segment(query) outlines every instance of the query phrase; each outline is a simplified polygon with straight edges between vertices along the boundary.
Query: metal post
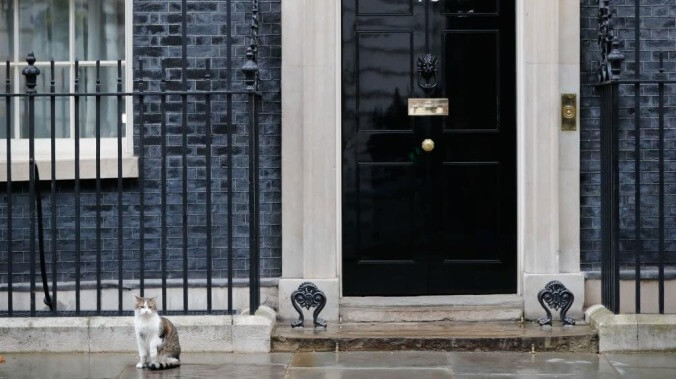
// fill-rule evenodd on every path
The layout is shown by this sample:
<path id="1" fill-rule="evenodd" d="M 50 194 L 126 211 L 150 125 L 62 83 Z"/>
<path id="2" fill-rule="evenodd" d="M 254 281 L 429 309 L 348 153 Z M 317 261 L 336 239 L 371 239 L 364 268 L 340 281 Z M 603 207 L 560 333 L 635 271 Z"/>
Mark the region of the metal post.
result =
<path id="1" fill-rule="evenodd" d="M 11 83 L 10 79 L 11 75 L 10 66 L 10 62 L 6 60 L 6 74 L 5 91 L 7 95 L 5 99 L 6 111 L 6 151 L 7 173 L 7 184 L 6 188 L 7 204 L 7 242 L 8 286 L 8 315 L 13 316 L 13 251 L 12 247 L 13 243 L 13 227 L 12 223 L 13 219 L 12 210 L 12 172 L 11 168 L 12 164 L 12 149 L 11 145 L 12 135 L 11 108 L 11 98 L 9 95 L 11 92 Z"/>
<path id="2" fill-rule="evenodd" d="M 35 256 L 36 248 L 35 244 L 36 232 L 35 224 L 36 220 L 36 200 L 35 195 L 36 191 L 35 174 L 35 145 L 35 100 L 37 76 L 40 74 L 40 70 L 34 66 L 36 59 L 32 52 L 28 54 L 26 61 L 29 65 L 23 69 L 22 72 L 26 79 L 26 92 L 28 95 L 28 119 L 29 141 L 29 212 L 30 232 L 29 251 L 30 255 L 29 259 L 30 263 L 30 312 L 31 316 L 35 316 L 36 309 L 35 298 Z"/>
<path id="3" fill-rule="evenodd" d="M 187 95 L 183 94 L 181 98 L 182 102 L 182 172 L 182 220 L 183 264 L 183 310 L 187 313 L 188 307 L 189 296 L 188 289 L 188 188 L 188 166 L 187 153 L 188 147 L 187 136 L 188 132 L 187 109 Z M 181 9 L 182 11 L 181 25 L 182 41 L 182 60 L 181 64 L 182 88 L 183 91 L 188 91 L 187 76 L 187 1 L 183 0 Z"/>
<path id="4" fill-rule="evenodd" d="M 57 255 L 57 228 L 56 224 L 57 220 L 56 214 L 57 210 L 56 203 L 56 191 L 57 193 L 56 183 L 56 113 L 55 79 L 55 64 L 53 60 L 50 63 L 50 72 L 51 76 L 50 87 L 50 116 L 51 124 L 50 137 L 51 149 L 50 153 L 51 161 L 51 217 L 51 234 L 52 266 L 52 309 L 54 314 L 57 314 Z"/>
<path id="5" fill-rule="evenodd" d="M 96 299 L 97 313 L 101 313 L 101 297 L 102 293 L 101 280 L 102 259 L 101 254 L 101 156 L 100 152 L 101 148 L 101 98 L 100 61 L 96 60 L 96 72 L 95 123 L 95 141 L 96 189 L 96 210 L 95 214 L 96 220 L 96 234 L 95 238 L 96 248 Z"/>
<path id="6" fill-rule="evenodd" d="M 140 296 L 144 297 L 145 289 L 145 192 L 144 194 L 145 178 L 144 172 L 145 154 L 144 138 L 145 130 L 144 98 L 143 91 L 143 61 L 139 60 L 139 67 L 137 83 L 137 88 L 139 95 L 139 172 L 139 179 L 138 183 L 139 187 L 139 267 L 140 289 Z"/>
<path id="7" fill-rule="evenodd" d="M 211 74 L 211 60 L 207 58 L 205 64 L 206 70 L 205 77 L 208 87 L 205 96 L 205 105 L 206 109 L 205 122 L 205 192 L 206 240 L 206 261 L 207 281 L 207 312 L 211 314 L 212 308 L 212 213 L 212 204 L 211 161 L 212 145 L 211 102 L 211 96 L 208 91 L 212 91 Z"/>
<path id="8" fill-rule="evenodd" d="M 659 184 L 658 207 L 658 275 L 659 279 L 658 286 L 658 291 L 659 313 L 664 315 L 665 309 L 665 290 L 664 286 L 665 278 L 664 268 L 665 262 L 665 172 L 664 151 L 665 147 L 664 143 L 665 135 L 665 91 L 664 56 L 664 52 L 660 50 L 659 57 L 659 72 L 658 76 L 660 81 L 658 85 L 658 114 L 659 120 L 658 143 L 658 164 Z"/>
<path id="9" fill-rule="evenodd" d="M 641 44 L 640 37 L 640 5 L 638 0 L 636 0 L 634 7 L 635 8 L 634 43 L 635 65 L 634 70 L 635 78 L 637 81 L 634 87 L 634 105 L 635 109 L 634 126 L 634 166 L 635 192 L 634 196 L 635 210 L 634 214 L 635 224 L 635 232 L 634 236 L 635 250 L 634 254 L 635 262 L 635 310 L 637 314 L 641 313 L 641 258 L 643 251 L 641 236 L 641 161 L 640 157 L 641 151 L 640 143 L 641 123 L 641 114 L 640 94 L 641 86 L 638 82 L 640 78 L 641 69 L 640 62 L 640 48 Z"/>
<path id="10" fill-rule="evenodd" d="M 74 92 L 75 90 L 74 103 L 74 121 L 75 167 L 75 236 L 76 260 L 75 265 L 76 295 L 76 314 L 79 315 L 81 303 L 80 299 L 81 273 L 81 246 L 80 229 L 81 221 L 80 216 L 81 212 L 80 207 L 80 124 L 79 126 L 80 111 L 79 80 L 79 63 L 76 59 L 75 64 Z"/>
<path id="11" fill-rule="evenodd" d="M 619 82 L 624 57 L 620 50 L 613 25 L 611 21 L 612 15 L 609 4 L 611 0 L 599 0 L 598 19 L 599 36 L 598 40 L 601 53 L 598 75 L 602 99 L 601 112 L 601 210 L 602 280 L 602 299 L 605 306 L 615 313 L 619 313 L 620 302 L 619 295 L 619 201 L 619 165 L 618 160 L 619 142 L 618 138 L 619 88 Z"/>
<path id="12" fill-rule="evenodd" d="M 249 204 L 250 264 L 249 276 L 250 282 L 250 313 L 254 315 L 260 304 L 260 239 L 259 196 L 259 143 L 258 138 L 259 134 L 257 112 L 258 114 L 258 99 L 259 69 L 257 60 L 258 46 L 259 16 L 258 0 L 252 0 L 252 11 L 249 42 L 246 53 L 246 61 L 242 68 L 245 78 L 245 84 L 248 95 L 249 127 Z"/>
<path id="13" fill-rule="evenodd" d="M 228 267 L 227 274 L 228 310 L 228 314 L 233 314 L 233 292 L 232 288 L 233 270 L 233 229 L 232 225 L 233 211 L 233 195 L 232 191 L 233 187 L 233 165 L 232 122 L 232 94 L 226 95 L 226 137 L 227 155 L 226 159 L 227 169 L 227 194 L 228 198 L 227 211 L 227 257 Z M 227 74 L 226 83 L 228 91 L 232 91 L 232 27 L 227 27 Z M 232 26 L 232 0 L 227 0 L 227 24 Z"/>
<path id="14" fill-rule="evenodd" d="M 167 283 L 167 207 L 167 156 L 167 140 L 166 109 L 166 96 L 164 93 L 166 90 L 166 71 L 163 67 L 162 72 L 162 78 L 160 88 L 162 94 L 160 98 L 161 128 L 161 206 L 161 260 L 162 300 L 162 310 L 166 312 L 168 303 L 167 298 L 167 291 L 166 287 Z"/>
<path id="15" fill-rule="evenodd" d="M 122 62 L 118 59 L 117 66 L 117 90 L 118 94 L 117 99 L 117 204 L 118 228 L 117 245 L 118 267 L 118 314 L 122 316 L 123 310 L 123 277 L 124 273 L 123 248 L 123 177 L 122 154 L 122 135 L 123 131 L 122 122 L 122 115 L 125 108 L 123 98 L 119 93 L 123 91 L 122 78 Z"/>

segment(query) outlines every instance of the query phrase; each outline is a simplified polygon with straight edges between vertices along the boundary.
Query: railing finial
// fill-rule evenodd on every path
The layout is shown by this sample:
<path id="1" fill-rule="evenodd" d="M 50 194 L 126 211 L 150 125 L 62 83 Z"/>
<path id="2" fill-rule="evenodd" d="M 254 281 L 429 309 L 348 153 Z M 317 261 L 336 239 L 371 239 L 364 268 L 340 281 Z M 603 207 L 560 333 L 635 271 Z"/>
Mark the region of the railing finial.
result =
<path id="1" fill-rule="evenodd" d="M 621 65 L 624 60 L 624 56 L 619 48 L 619 42 L 613 25 L 611 21 L 612 15 L 610 8 L 610 0 L 597 0 L 599 5 L 598 16 L 598 42 L 601 52 L 601 57 L 598 70 L 598 78 L 599 82 L 603 82 L 611 80 L 619 80 L 621 72 Z"/>
<path id="2" fill-rule="evenodd" d="M 35 93 L 36 91 L 35 89 L 37 80 L 37 76 L 40 75 L 40 69 L 34 66 L 36 59 L 33 52 L 30 52 L 27 56 L 26 61 L 29 65 L 22 70 L 22 74 L 26 77 L 26 81 L 27 93 Z"/>
<path id="3" fill-rule="evenodd" d="M 259 10 L 258 0 L 252 0 L 252 14 L 250 30 L 250 43 L 247 47 L 246 56 L 247 60 L 241 69 L 245 76 L 246 91 L 254 92 L 258 90 L 259 68 L 257 60 L 258 48 L 259 16 L 258 14 Z"/>

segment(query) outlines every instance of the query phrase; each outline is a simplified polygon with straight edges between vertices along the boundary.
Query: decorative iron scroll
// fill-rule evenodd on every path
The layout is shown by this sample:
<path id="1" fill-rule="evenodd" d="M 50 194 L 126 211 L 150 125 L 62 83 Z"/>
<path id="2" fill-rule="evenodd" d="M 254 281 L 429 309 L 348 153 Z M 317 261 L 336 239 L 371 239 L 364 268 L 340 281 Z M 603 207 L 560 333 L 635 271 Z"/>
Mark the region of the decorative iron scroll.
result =
<path id="1" fill-rule="evenodd" d="M 244 73 L 246 90 L 253 92 L 258 91 L 259 73 L 259 68 L 257 60 L 259 40 L 259 0 L 252 0 L 252 14 L 249 38 L 250 42 L 246 50 L 246 61 L 242 68 L 242 72 Z"/>
<path id="2" fill-rule="evenodd" d="M 291 295 L 291 301 L 294 308 L 299 314 L 299 320 L 291 324 L 293 328 L 300 327 L 304 327 L 304 316 L 302 311 L 302 307 L 308 309 L 316 307 L 313 316 L 314 327 L 327 327 L 327 322 L 318 317 L 320 312 L 322 311 L 326 304 L 327 299 L 325 295 L 314 283 L 308 282 L 304 282 Z"/>
<path id="3" fill-rule="evenodd" d="M 546 316 L 540 319 L 539 320 L 540 325 L 552 325 L 552 315 L 550 308 L 554 310 L 560 310 L 560 318 L 564 326 L 565 325 L 574 325 L 575 321 L 571 318 L 567 318 L 566 314 L 571 307 L 574 301 L 574 294 L 569 290 L 559 281 L 550 281 L 538 294 L 538 300 L 540 304 L 545 310 Z"/>
<path id="4" fill-rule="evenodd" d="M 610 0 L 597 0 L 599 7 L 597 19 L 598 19 L 598 43 L 601 53 L 601 57 L 597 73 L 599 82 L 603 82 L 613 80 L 619 80 L 621 71 L 621 65 L 624 60 L 624 56 L 619 48 L 619 43 L 612 21 L 612 14 L 610 8 Z"/>
<path id="5" fill-rule="evenodd" d="M 422 56 L 418 58 L 417 65 L 417 69 L 419 76 L 418 81 L 418 85 L 426 92 L 430 92 L 436 88 L 438 83 L 437 77 L 438 65 L 438 58 L 430 53 L 427 53 Z"/>

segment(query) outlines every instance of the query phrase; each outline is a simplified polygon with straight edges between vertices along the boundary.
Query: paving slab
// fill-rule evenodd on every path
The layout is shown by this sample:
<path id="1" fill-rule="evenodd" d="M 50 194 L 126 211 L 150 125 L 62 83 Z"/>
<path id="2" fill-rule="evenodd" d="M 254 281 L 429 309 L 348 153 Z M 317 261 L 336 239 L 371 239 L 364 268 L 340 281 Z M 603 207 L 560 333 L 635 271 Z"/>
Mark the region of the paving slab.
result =
<path id="1" fill-rule="evenodd" d="M 382 351 L 374 352 L 239 354 L 213 353 L 194 353 L 182 354 L 182 367 L 158 372 L 135 369 L 136 354 L 110 353 L 85 354 L 41 353 L 17 354 L 0 352 L 6 361 L 0 364 L 0 378 L 52 378 L 56 379 L 105 378 L 214 378 L 261 379 L 304 378 L 349 379 L 470 378 L 496 377 L 507 378 L 547 378 L 551 377 L 578 378 L 676 378 L 676 354 L 660 353 L 620 354 L 562 353 L 466 352 L 413 351 L 400 352 Z"/>
<path id="2" fill-rule="evenodd" d="M 676 378 L 676 370 L 672 369 L 660 368 L 631 368 L 617 368 L 617 369 L 621 377 L 631 378 L 650 379 L 671 379 Z"/>
<path id="3" fill-rule="evenodd" d="M 448 379 L 454 377 L 449 369 L 436 368 L 434 369 L 423 369 L 419 368 L 413 369 L 354 369 L 295 369 L 291 368 L 288 373 L 287 379 L 409 379 L 413 378 L 420 379 Z"/>
<path id="4" fill-rule="evenodd" d="M 182 364 L 181 367 L 158 371 L 154 371 L 138 369 L 133 366 L 127 367 L 119 378 L 121 379 L 144 378 L 193 378 L 197 379 L 216 378 L 259 379 L 281 379 L 285 378 L 287 369 L 283 366 L 273 365 L 274 366 L 251 365 L 223 364 L 207 364 L 203 365 L 195 364 Z"/>
<path id="5" fill-rule="evenodd" d="M 676 369 L 676 353 L 666 353 L 654 352 L 652 353 L 639 354 L 637 353 L 606 353 L 605 356 L 613 367 L 655 368 L 663 368 Z"/>
<path id="6" fill-rule="evenodd" d="M 450 356 L 445 352 L 433 352 L 354 352 L 324 353 L 320 352 L 314 353 L 295 353 L 290 365 L 291 368 L 405 368 L 445 368 L 450 367 Z"/>
<path id="7" fill-rule="evenodd" d="M 128 366 L 137 362 L 137 356 L 130 354 L 92 354 L 70 353 L 33 353 L 27 354 L 19 353 L 17 354 L 3 354 L 5 362 L 0 365 L 0 378 L 41 378 L 64 379 L 107 378 L 118 377 Z"/>
<path id="8" fill-rule="evenodd" d="M 520 376 L 549 375 L 580 377 L 595 377 L 606 376 L 611 377 L 617 374 L 613 367 L 603 358 L 595 354 L 540 353 L 536 354 L 510 353 L 487 354 L 486 353 L 450 353 L 451 366 L 454 374 L 461 375 L 516 375 Z"/>

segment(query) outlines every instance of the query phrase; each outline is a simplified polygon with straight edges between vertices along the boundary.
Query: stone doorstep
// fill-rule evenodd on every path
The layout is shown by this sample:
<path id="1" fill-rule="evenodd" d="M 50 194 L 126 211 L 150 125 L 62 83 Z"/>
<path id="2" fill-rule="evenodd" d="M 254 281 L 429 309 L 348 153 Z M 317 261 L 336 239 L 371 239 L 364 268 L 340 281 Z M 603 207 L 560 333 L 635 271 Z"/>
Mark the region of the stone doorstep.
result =
<path id="1" fill-rule="evenodd" d="M 287 324 L 278 324 L 273 331 L 272 340 L 272 352 L 332 351 L 388 351 L 411 350 L 466 351 L 506 351 L 529 352 L 533 349 L 538 352 L 548 351 L 569 352 L 598 352 L 598 336 L 588 325 L 561 328 L 558 323 L 552 328 L 543 328 L 533 323 L 520 324 L 516 322 L 492 322 L 372 323 L 330 324 L 326 330 L 311 328 L 311 320 L 306 328 L 292 328 Z"/>
<path id="2" fill-rule="evenodd" d="M 594 305 L 586 310 L 585 319 L 599 332 L 599 352 L 627 352 L 650 351 L 676 351 L 676 314 L 623 314 L 615 315 L 602 305 Z"/>
<path id="3" fill-rule="evenodd" d="M 133 317 L 41 317 L 39 318 L 3 318 L 0 327 L 0 349 L 3 353 L 20 352 L 137 352 L 133 326 Z M 270 338 L 276 317 L 274 310 L 262 306 L 256 315 L 214 316 L 173 316 L 169 317 L 178 329 L 182 352 L 225 352 L 246 353 L 270 351 Z"/>
<path id="4" fill-rule="evenodd" d="M 340 307 L 339 311 L 342 323 L 379 322 L 431 322 L 454 321 L 462 322 L 497 321 L 515 321 L 521 319 L 523 314 L 524 302 L 522 297 L 517 295 L 477 295 L 469 296 L 460 295 L 456 296 L 429 296 L 407 297 L 345 297 L 340 300 Z"/>

